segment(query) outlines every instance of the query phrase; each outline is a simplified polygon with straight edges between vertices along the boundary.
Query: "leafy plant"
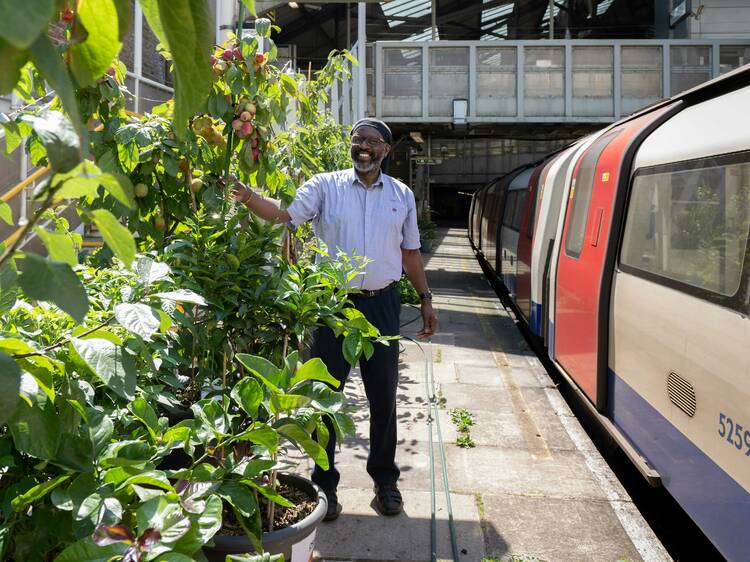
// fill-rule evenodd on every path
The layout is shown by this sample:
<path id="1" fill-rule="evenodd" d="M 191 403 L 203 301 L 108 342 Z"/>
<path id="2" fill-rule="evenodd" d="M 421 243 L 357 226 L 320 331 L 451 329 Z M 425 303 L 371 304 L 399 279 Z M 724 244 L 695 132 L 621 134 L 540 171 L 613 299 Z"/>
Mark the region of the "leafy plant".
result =
<path id="1" fill-rule="evenodd" d="M 474 416 L 470 411 L 464 408 L 456 408 L 449 411 L 451 422 L 455 425 L 459 434 L 456 440 L 456 444 L 460 447 L 467 448 L 472 448 L 476 446 L 476 444 L 470 435 L 470 429 L 474 424 Z"/>

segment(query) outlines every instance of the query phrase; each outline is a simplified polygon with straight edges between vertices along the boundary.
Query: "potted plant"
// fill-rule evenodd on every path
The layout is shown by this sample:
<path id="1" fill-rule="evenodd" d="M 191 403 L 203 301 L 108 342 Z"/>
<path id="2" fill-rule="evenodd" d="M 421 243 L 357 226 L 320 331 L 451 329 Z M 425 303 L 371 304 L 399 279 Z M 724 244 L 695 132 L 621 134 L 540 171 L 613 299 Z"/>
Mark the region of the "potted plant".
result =
<path id="1" fill-rule="evenodd" d="M 418 216 L 418 227 L 420 234 L 421 251 L 427 253 L 432 251 L 433 242 L 436 236 L 436 225 L 432 220 L 431 211 L 429 208 L 425 208 Z"/>

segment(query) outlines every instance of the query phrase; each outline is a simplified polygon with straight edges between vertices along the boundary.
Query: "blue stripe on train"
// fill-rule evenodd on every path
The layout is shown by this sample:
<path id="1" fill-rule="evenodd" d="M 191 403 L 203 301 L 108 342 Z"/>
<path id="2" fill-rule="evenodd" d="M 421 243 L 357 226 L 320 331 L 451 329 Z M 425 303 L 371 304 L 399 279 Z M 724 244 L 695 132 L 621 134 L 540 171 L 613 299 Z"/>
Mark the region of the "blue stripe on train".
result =
<path id="1" fill-rule="evenodd" d="M 750 494 L 678 430 L 632 388 L 609 369 L 609 414 L 612 420 L 637 447 L 660 474 L 664 485 L 670 493 L 691 516 L 726 558 L 731 561 L 750 561 L 750 534 L 747 529 L 750 518 Z M 739 456 L 737 460 L 750 466 L 750 458 L 746 458 L 743 451 L 734 451 Z"/>
<path id="2" fill-rule="evenodd" d="M 532 301 L 531 304 L 530 327 L 533 334 L 537 336 L 542 336 L 542 308 L 541 304 L 536 303 Z"/>

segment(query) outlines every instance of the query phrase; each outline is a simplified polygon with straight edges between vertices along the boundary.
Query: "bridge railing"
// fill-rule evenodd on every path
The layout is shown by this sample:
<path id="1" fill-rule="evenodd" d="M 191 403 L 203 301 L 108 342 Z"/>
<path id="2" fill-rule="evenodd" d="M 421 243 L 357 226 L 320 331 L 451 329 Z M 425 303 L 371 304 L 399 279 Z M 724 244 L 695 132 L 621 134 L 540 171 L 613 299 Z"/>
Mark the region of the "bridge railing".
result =
<path id="1" fill-rule="evenodd" d="M 407 122 L 519 122 L 610 122 L 666 97 L 687 89 L 750 62 L 750 38 L 710 40 L 589 40 L 381 42 L 375 42 L 374 79 L 374 115 L 390 121 Z"/>

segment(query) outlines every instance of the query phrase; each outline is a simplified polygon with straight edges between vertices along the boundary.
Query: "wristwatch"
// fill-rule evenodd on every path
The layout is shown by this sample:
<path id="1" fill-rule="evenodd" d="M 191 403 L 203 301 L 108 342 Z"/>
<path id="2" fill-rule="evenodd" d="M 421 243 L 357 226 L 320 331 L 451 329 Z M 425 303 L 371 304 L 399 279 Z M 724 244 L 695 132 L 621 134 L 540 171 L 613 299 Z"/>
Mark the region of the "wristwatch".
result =
<path id="1" fill-rule="evenodd" d="M 432 293 L 429 291 L 425 291 L 427 292 L 421 293 L 420 292 L 419 296 L 422 301 L 426 300 L 430 300 L 431 301 L 433 297 Z"/>

